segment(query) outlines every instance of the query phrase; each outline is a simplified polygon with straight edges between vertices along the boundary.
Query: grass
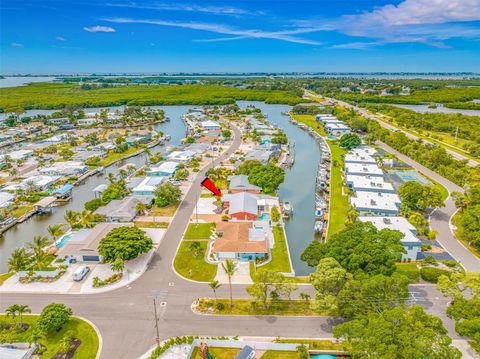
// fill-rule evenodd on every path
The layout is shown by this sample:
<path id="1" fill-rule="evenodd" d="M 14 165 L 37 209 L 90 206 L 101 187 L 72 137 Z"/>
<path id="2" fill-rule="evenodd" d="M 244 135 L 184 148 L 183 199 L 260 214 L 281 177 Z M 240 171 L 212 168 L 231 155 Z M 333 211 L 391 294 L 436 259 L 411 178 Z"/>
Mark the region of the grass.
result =
<path id="1" fill-rule="evenodd" d="M 240 352 L 241 349 L 237 348 L 225 348 L 209 347 L 208 349 L 213 358 L 218 359 L 235 359 L 236 355 Z M 201 355 L 200 354 L 199 349 L 197 346 L 192 353 L 191 358 L 194 359 L 203 359 Z"/>
<path id="2" fill-rule="evenodd" d="M 440 192 L 442 197 L 442 201 L 445 202 L 449 195 L 449 191 L 442 185 L 438 182 L 422 173 L 422 176 L 426 177 Z"/>
<path id="3" fill-rule="evenodd" d="M 173 217 L 178 209 L 179 203 L 175 204 L 173 204 L 163 207 L 154 207 L 149 215 L 152 216 L 171 217 Z"/>
<path id="4" fill-rule="evenodd" d="M 214 223 L 204 223 L 192 224 L 193 223 L 189 224 L 184 236 L 184 239 L 188 240 L 197 239 L 209 239 L 212 234 L 212 229 L 216 227 Z"/>
<path id="5" fill-rule="evenodd" d="M 298 352 L 294 351 L 281 351 L 267 350 L 261 357 L 261 359 L 300 359 L 300 356 Z"/>
<path id="6" fill-rule="evenodd" d="M 177 272 L 185 278 L 197 281 L 209 282 L 215 278 L 217 271 L 217 265 L 208 263 L 205 260 L 206 250 L 207 252 L 208 241 L 198 241 L 200 245 L 197 256 L 194 256 L 194 250 L 192 250 L 191 245 L 194 241 L 182 241 L 175 257 L 174 262 L 174 267 Z"/>
<path id="7" fill-rule="evenodd" d="M 129 147 L 126 151 L 121 153 L 117 153 L 113 151 L 110 151 L 107 156 L 103 158 L 99 163 L 98 161 L 98 166 L 107 166 L 111 164 L 116 161 L 140 151 L 142 149 L 134 147 Z"/>
<path id="8" fill-rule="evenodd" d="M 343 168 L 344 164 L 343 160 L 343 156 L 347 151 L 339 146 L 338 142 L 332 141 L 327 141 L 330 148 L 332 165 L 330 184 L 330 209 L 329 218 L 328 237 L 339 232 L 345 228 L 345 222 L 348 216 L 350 205 L 348 200 L 348 196 L 343 194 L 343 189 L 344 185 L 343 180 Z"/>
<path id="9" fill-rule="evenodd" d="M 218 299 L 216 305 L 214 299 L 208 298 L 200 298 L 197 310 L 200 312 L 219 315 L 266 315 L 289 316 L 327 316 L 333 314 L 329 312 L 316 312 L 311 309 L 310 303 L 302 300 L 279 300 L 273 303 L 269 300 L 267 303 L 269 308 L 264 308 L 262 304 L 258 304 L 254 306 L 254 299 L 234 299 L 234 307 L 230 308 L 230 299 Z M 218 309 L 217 305 L 220 303 L 223 304 L 223 309 Z"/>
<path id="10" fill-rule="evenodd" d="M 0 274 L 0 286 L 8 279 L 15 274 L 14 272 L 10 272 L 8 273 Z"/>
<path id="11" fill-rule="evenodd" d="M 420 277 L 420 269 L 418 268 L 417 267 L 415 263 L 396 263 L 396 273 L 403 275 L 404 275 L 409 278 L 411 283 L 416 283 L 419 281 Z"/>
<path id="12" fill-rule="evenodd" d="M 81 340 L 81 344 L 77 349 L 74 358 L 77 359 L 95 359 L 99 346 L 99 339 L 93 327 L 86 322 L 78 318 L 72 317 L 67 323 L 59 332 L 49 333 L 40 343 L 46 346 L 47 350 L 42 356 L 43 359 L 48 359 L 53 357 L 58 351 L 61 340 L 67 331 L 73 331 L 75 337 Z M 30 325 L 29 329 L 24 332 L 16 334 L 14 338 L 14 342 L 27 342 L 31 334 L 33 327 L 39 316 L 37 315 L 24 315 L 22 321 Z M 5 315 L 0 315 L 0 322 L 12 323 L 11 319 L 6 317 Z"/>
<path id="13" fill-rule="evenodd" d="M 135 221 L 134 224 L 136 227 L 141 228 L 159 228 L 163 229 L 168 228 L 169 224 L 168 222 L 155 222 L 151 221 L 147 222 L 143 221 Z"/>
<path id="14" fill-rule="evenodd" d="M 273 228 L 274 240 L 274 246 L 271 252 L 272 260 L 266 264 L 258 267 L 257 266 L 257 270 L 263 270 L 273 272 L 293 272 L 290 264 L 289 255 L 287 244 L 283 229 L 281 226 L 278 225 Z"/>
<path id="15" fill-rule="evenodd" d="M 309 345 L 309 350 L 344 350 L 344 343 L 336 343 L 332 341 L 328 340 L 305 339 L 294 339 L 296 338 L 289 339 L 279 338 L 274 341 L 280 343 L 295 343 Z"/>
<path id="16" fill-rule="evenodd" d="M 303 123 L 308 126 L 315 130 L 319 135 L 323 136 L 327 136 L 327 134 L 324 129 L 323 125 L 317 121 L 315 116 L 313 115 L 305 115 L 295 114 L 291 112 L 290 111 L 290 115 L 298 122 Z"/>
<path id="17" fill-rule="evenodd" d="M 33 210 L 34 206 L 30 204 L 26 205 L 24 205 L 19 207 L 13 211 L 12 211 L 10 215 L 17 218 L 24 216 L 27 213 Z"/>

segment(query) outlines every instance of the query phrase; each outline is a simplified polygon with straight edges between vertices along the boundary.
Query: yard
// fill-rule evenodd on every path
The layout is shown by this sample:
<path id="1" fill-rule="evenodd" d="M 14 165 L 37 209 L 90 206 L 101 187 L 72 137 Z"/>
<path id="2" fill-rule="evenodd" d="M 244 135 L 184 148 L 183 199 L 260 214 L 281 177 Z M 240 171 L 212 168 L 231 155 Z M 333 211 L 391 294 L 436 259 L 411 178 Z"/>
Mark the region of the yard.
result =
<path id="1" fill-rule="evenodd" d="M 290 114 L 297 122 L 303 123 L 308 126 L 315 130 L 319 135 L 323 136 L 327 136 L 327 134 L 324 129 L 323 125 L 319 122 L 316 119 L 314 115 L 307 115 L 293 114 L 291 111 Z"/>
<path id="2" fill-rule="evenodd" d="M 291 265 L 290 267 L 289 252 L 287 246 L 286 240 L 283 229 L 281 226 L 278 225 L 273 228 L 274 239 L 275 243 L 273 248 L 271 252 L 272 260 L 268 263 L 262 266 L 257 267 L 257 270 L 264 270 L 272 272 L 291 272 L 292 270 Z"/>
<path id="3" fill-rule="evenodd" d="M 77 359 L 95 359 L 99 346 L 99 339 L 94 329 L 86 322 L 78 318 L 72 317 L 60 331 L 48 334 L 40 343 L 46 346 L 47 350 L 42 356 L 42 359 L 48 359 L 53 357 L 58 352 L 62 338 L 67 331 L 73 331 L 75 338 L 81 339 L 81 344 L 76 350 L 74 358 Z M 13 342 L 28 342 L 38 315 L 23 315 L 22 322 L 29 324 L 29 329 L 21 333 L 16 334 L 10 341 Z M 12 323 L 12 320 L 4 315 L 0 315 L 0 323 Z"/>
<path id="4" fill-rule="evenodd" d="M 168 217 L 173 217 L 175 214 L 177 210 L 179 204 L 173 204 L 164 207 L 160 207 L 154 206 L 149 215 L 152 216 L 158 216 L 163 217 L 161 216 Z"/>
<path id="5" fill-rule="evenodd" d="M 116 161 L 140 151 L 142 149 L 134 147 L 129 147 L 126 151 L 121 153 L 117 153 L 113 151 L 110 151 L 106 157 L 101 160 L 98 164 L 98 166 L 107 166 L 111 164 Z"/>
<path id="6" fill-rule="evenodd" d="M 208 282 L 215 278 L 217 271 L 217 265 L 208 263 L 205 260 L 206 250 L 207 252 L 208 241 L 204 240 L 203 241 L 185 240 L 181 242 L 181 243 L 174 260 L 174 267 L 177 272 L 184 277 L 192 280 Z M 199 243 L 199 248 L 195 249 L 191 246 L 194 242 Z"/>
<path id="7" fill-rule="evenodd" d="M 295 343 L 309 345 L 309 350 L 344 350 L 344 343 L 334 343 L 333 341 L 327 340 L 305 339 L 298 339 L 294 338 L 290 339 L 279 338 L 274 341 L 280 343 Z"/>
<path id="8" fill-rule="evenodd" d="M 335 141 L 327 141 L 331 151 L 332 168 L 330 182 L 330 208 L 329 219 L 328 236 L 330 236 L 341 231 L 345 227 L 345 223 L 347 218 L 350 205 L 349 206 L 348 196 L 343 194 L 343 189 L 344 185 L 343 180 L 343 156 L 347 151 L 339 146 L 339 143 Z"/>
<path id="9" fill-rule="evenodd" d="M 184 238 L 184 239 L 188 240 L 201 239 L 209 239 L 212 234 L 212 229 L 216 228 L 214 223 L 190 223 L 185 233 Z"/>
<path id="10" fill-rule="evenodd" d="M 236 348 L 225 348 L 209 347 L 208 349 L 210 354 L 211 354 L 214 359 L 235 359 L 236 355 L 240 352 L 240 349 Z M 196 347 L 193 352 L 191 356 L 192 359 L 202 359 L 202 356 L 200 354 L 199 349 L 200 348 Z"/>
<path id="11" fill-rule="evenodd" d="M 269 350 L 264 353 L 261 357 L 261 359 L 300 359 L 300 356 L 298 352 L 294 351 L 277 351 Z"/>
<path id="12" fill-rule="evenodd" d="M 234 307 L 230 309 L 230 300 L 221 298 L 217 300 L 203 298 L 199 300 L 199 306 L 196 308 L 199 312 L 220 315 L 252 315 L 256 316 L 261 315 L 303 316 L 327 316 L 333 314 L 328 312 L 320 313 L 313 311 L 310 306 L 310 301 L 298 300 L 278 300 L 274 302 L 270 301 L 267 302 L 269 308 L 264 308 L 262 304 L 253 305 L 254 301 L 253 299 L 234 299 Z"/>

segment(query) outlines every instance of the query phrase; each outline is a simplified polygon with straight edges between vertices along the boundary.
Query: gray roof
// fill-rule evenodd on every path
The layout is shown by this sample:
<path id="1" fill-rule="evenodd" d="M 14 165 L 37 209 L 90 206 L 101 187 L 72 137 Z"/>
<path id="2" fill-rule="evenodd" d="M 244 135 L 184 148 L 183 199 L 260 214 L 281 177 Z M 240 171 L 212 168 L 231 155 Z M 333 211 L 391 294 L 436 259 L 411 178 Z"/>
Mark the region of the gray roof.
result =
<path id="1" fill-rule="evenodd" d="M 121 200 L 113 200 L 103 207 L 98 208 L 95 213 L 106 217 L 114 219 L 130 221 L 134 219 L 137 213 L 136 205 L 141 202 L 144 202 L 136 196 L 131 196 L 125 198 Z"/>
<path id="2" fill-rule="evenodd" d="M 244 212 L 255 214 L 258 214 L 258 207 L 257 200 L 258 202 L 258 197 L 254 195 L 247 192 L 242 192 L 234 194 L 229 194 L 222 197 L 222 201 L 227 201 L 230 203 L 229 214 Z"/>
<path id="3" fill-rule="evenodd" d="M 253 348 L 247 345 L 244 347 L 243 347 L 241 351 L 236 355 L 235 359 L 247 359 L 251 357 L 253 350 L 254 352 Z"/>
<path id="4" fill-rule="evenodd" d="M 248 176 L 244 175 L 232 175 L 234 176 L 229 176 L 228 179 L 230 182 L 229 189 L 232 190 L 260 190 L 261 188 L 255 185 L 250 184 L 248 180 Z"/>

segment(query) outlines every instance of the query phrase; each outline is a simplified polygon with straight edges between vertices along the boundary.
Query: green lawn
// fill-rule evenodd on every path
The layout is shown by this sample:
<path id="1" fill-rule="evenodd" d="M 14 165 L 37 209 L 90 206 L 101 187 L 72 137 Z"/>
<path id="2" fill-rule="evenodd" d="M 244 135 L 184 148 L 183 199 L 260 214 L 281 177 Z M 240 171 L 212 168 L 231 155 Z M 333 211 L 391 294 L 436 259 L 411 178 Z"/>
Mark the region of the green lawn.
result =
<path id="1" fill-rule="evenodd" d="M 271 253 L 272 259 L 270 262 L 262 266 L 257 267 L 257 270 L 264 270 L 272 272 L 291 272 L 292 270 L 290 265 L 289 256 L 286 239 L 284 233 L 283 228 L 278 225 L 273 228 L 274 239 L 275 243 Z"/>
<path id="2" fill-rule="evenodd" d="M 53 357 L 57 352 L 62 338 L 67 331 L 73 331 L 75 337 L 81 340 L 81 343 L 75 352 L 74 359 L 95 359 L 99 346 L 99 339 L 94 329 L 86 322 L 78 318 L 71 318 L 68 322 L 59 332 L 49 333 L 44 340 L 39 342 L 47 347 L 47 351 L 42 355 L 42 359 L 48 359 Z M 15 335 L 14 340 L 16 342 L 28 342 L 32 329 L 39 315 L 24 315 L 22 321 L 30 325 L 30 328 L 26 331 Z M 0 322 L 12 323 L 11 318 L 9 318 L 4 315 L 0 315 Z"/>
<path id="3" fill-rule="evenodd" d="M 129 147 L 125 152 L 119 153 L 112 151 L 109 152 L 108 155 L 99 162 L 98 161 L 98 166 L 107 166 L 116 161 L 140 151 L 142 149 L 134 147 Z"/>
<path id="4" fill-rule="evenodd" d="M 419 281 L 420 275 L 420 271 L 417 267 L 415 263 L 397 263 L 396 266 L 397 270 L 395 271 L 399 274 L 405 275 L 406 276 L 410 279 L 411 283 L 416 283 Z"/>
<path id="5" fill-rule="evenodd" d="M 157 221 L 159 222 L 147 221 L 148 222 L 142 221 L 135 221 L 134 224 L 136 227 L 141 228 L 159 228 L 163 229 L 168 228 L 169 224 L 169 222 L 165 222 Z"/>
<path id="6" fill-rule="evenodd" d="M 208 241 L 198 241 L 200 244 L 200 248 L 196 257 L 194 257 L 194 252 L 190 246 L 195 241 L 189 240 L 181 243 L 175 258 L 174 261 L 174 267 L 177 272 L 184 277 L 192 280 L 208 282 L 215 278 L 217 271 L 217 265 L 212 264 L 205 262 L 205 256 L 207 249 Z"/>
<path id="7" fill-rule="evenodd" d="M 236 348 L 225 348 L 209 347 L 209 352 L 213 357 L 215 359 L 235 359 L 236 355 L 240 352 L 240 349 Z M 202 359 L 202 358 L 199 352 L 199 349 L 200 348 L 196 347 L 193 352 L 191 356 L 192 359 Z"/>
<path id="8" fill-rule="evenodd" d="M 323 125 L 319 122 L 316 119 L 314 115 L 303 115 L 295 114 L 291 112 L 290 115 L 298 122 L 303 123 L 308 126 L 314 129 L 319 135 L 323 136 L 327 136 L 327 134 L 324 129 Z"/>
<path id="9" fill-rule="evenodd" d="M 8 279 L 15 274 L 14 272 L 10 272 L 8 273 L 0 274 L 0 286 Z"/>
<path id="10" fill-rule="evenodd" d="M 286 351 L 279 351 L 269 350 L 264 353 L 261 357 L 261 359 L 300 359 L 300 356 L 298 352 Z"/>
<path id="11" fill-rule="evenodd" d="M 152 216 L 156 216 L 173 217 L 175 214 L 178 208 L 179 204 L 174 204 L 163 207 L 158 207 L 154 206 L 154 208 L 150 211 L 149 215 Z"/>
<path id="12" fill-rule="evenodd" d="M 342 175 L 344 170 L 343 156 L 347 151 L 339 146 L 339 143 L 335 141 L 327 141 L 331 151 L 332 168 L 330 182 L 330 209 L 329 218 L 328 237 L 339 232 L 345 228 L 345 224 L 350 206 L 347 195 L 343 195 L 342 190 L 344 186 Z"/>
<path id="13" fill-rule="evenodd" d="M 468 240 L 465 239 L 463 232 L 462 226 L 460 225 L 460 221 L 462 213 L 459 210 L 452 218 L 452 224 L 456 226 L 457 228 L 455 232 L 455 238 L 461 242 L 466 248 L 476 256 L 480 258 L 480 249 L 476 248 L 476 247 L 471 245 Z"/>
<path id="14" fill-rule="evenodd" d="M 209 239 L 212 234 L 212 229 L 216 227 L 214 223 L 192 223 L 190 224 L 189 224 L 184 236 L 184 239 L 190 240 L 193 239 Z"/>
<path id="15" fill-rule="evenodd" d="M 220 310 L 216 307 L 215 300 L 210 298 L 202 298 L 199 302 L 198 311 L 218 315 L 268 315 L 291 316 L 327 316 L 333 314 L 326 312 L 320 313 L 313 311 L 310 307 L 310 303 L 302 300 L 279 300 L 273 303 L 269 300 L 269 308 L 264 308 L 262 304 L 258 304 L 254 307 L 251 303 L 255 303 L 253 299 L 234 299 L 234 307 L 230 309 L 230 300 L 228 299 L 218 298 L 217 303 L 223 304 L 223 309 Z"/>

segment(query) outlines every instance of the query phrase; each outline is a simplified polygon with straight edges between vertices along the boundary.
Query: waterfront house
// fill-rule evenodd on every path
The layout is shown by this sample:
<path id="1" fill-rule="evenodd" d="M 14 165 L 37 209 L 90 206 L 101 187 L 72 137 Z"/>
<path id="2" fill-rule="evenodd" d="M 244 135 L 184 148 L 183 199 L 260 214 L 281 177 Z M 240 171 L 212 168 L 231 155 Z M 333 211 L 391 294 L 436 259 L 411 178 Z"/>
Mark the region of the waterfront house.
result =
<path id="1" fill-rule="evenodd" d="M 316 117 L 317 121 L 324 123 L 325 120 L 338 120 L 336 116 L 329 114 L 317 114 Z"/>
<path id="2" fill-rule="evenodd" d="M 87 160 L 94 157 L 101 158 L 99 159 L 103 158 L 108 154 L 104 151 L 100 150 L 91 150 L 93 151 L 85 150 L 87 151 L 83 150 L 82 151 L 78 151 L 72 158 L 73 161 L 85 162 Z"/>
<path id="3" fill-rule="evenodd" d="M 6 192 L 0 192 L 0 208 L 5 208 L 11 205 L 12 204 L 15 197 L 13 194 Z"/>
<path id="4" fill-rule="evenodd" d="M 85 117 L 87 118 L 78 119 L 77 122 L 79 126 L 88 126 L 96 124 L 98 122 L 97 118 L 93 117 Z"/>
<path id="5" fill-rule="evenodd" d="M 345 155 L 344 159 L 344 163 L 352 163 L 371 164 L 375 164 L 377 163 L 376 158 L 365 152 L 361 151 L 358 151 L 354 152 L 350 152 Z"/>
<path id="6" fill-rule="evenodd" d="M 60 176 L 38 175 L 34 175 L 36 176 L 31 176 L 22 180 L 21 185 L 22 183 L 22 188 L 26 188 L 30 185 L 32 185 L 39 190 L 43 191 L 47 189 L 52 185 L 57 182 L 60 178 Z"/>
<path id="7" fill-rule="evenodd" d="M 77 161 L 65 161 L 61 162 L 56 162 L 52 164 L 47 167 L 40 169 L 40 173 L 45 175 L 60 176 L 78 176 L 84 173 L 88 170 L 88 167 L 81 162 Z"/>
<path id="8" fill-rule="evenodd" d="M 62 124 L 59 126 L 59 130 L 71 130 L 75 128 L 75 125 L 68 123 L 64 123 L 66 124 Z"/>
<path id="9" fill-rule="evenodd" d="M 189 151 L 195 153 L 195 155 L 200 155 L 207 152 L 210 148 L 210 145 L 207 143 L 194 143 L 189 145 L 185 148 Z"/>
<path id="10" fill-rule="evenodd" d="M 382 169 L 380 168 L 375 164 L 352 163 L 345 163 L 345 173 L 347 176 L 350 175 L 378 177 L 383 177 L 384 173 Z"/>
<path id="11" fill-rule="evenodd" d="M 256 220 L 259 214 L 258 203 L 259 197 L 250 193 L 246 192 L 240 192 L 233 194 L 229 194 L 222 196 L 222 202 L 224 207 L 228 209 L 228 214 L 233 218 L 237 220 Z"/>
<path id="12" fill-rule="evenodd" d="M 57 253 L 59 258 L 74 259 L 79 262 L 92 262 L 97 263 L 101 262 L 102 258 L 98 251 L 98 247 L 101 241 L 112 229 L 125 226 L 133 226 L 133 223 L 125 223 L 121 224 L 111 223 L 99 223 L 92 229 L 82 229 L 78 231 L 72 232 L 59 249 Z"/>
<path id="13" fill-rule="evenodd" d="M 47 121 L 50 123 L 56 125 L 60 125 L 69 122 L 69 118 L 64 117 L 62 118 L 51 118 Z"/>
<path id="14" fill-rule="evenodd" d="M 152 167 L 147 171 L 147 175 L 150 176 L 161 176 L 170 177 L 174 176 L 175 173 L 180 163 L 176 162 L 168 161 L 162 163 L 158 166 L 156 167 Z"/>
<path id="15" fill-rule="evenodd" d="M 167 177 L 154 176 L 156 177 L 133 178 L 129 182 L 129 187 L 133 185 L 132 189 L 132 193 L 137 196 L 153 196 L 156 189 L 159 186 L 167 180 Z"/>
<path id="16" fill-rule="evenodd" d="M 196 153 L 192 151 L 188 150 L 184 150 L 186 151 L 174 151 L 167 155 L 167 159 L 171 161 L 182 162 L 186 162 L 190 160 L 195 157 Z"/>
<path id="17" fill-rule="evenodd" d="M 264 258 L 269 254 L 268 237 L 268 233 L 265 231 L 270 229 L 262 223 L 252 222 L 219 222 L 216 226 L 217 237 L 215 240 L 212 250 L 217 260 L 234 259 L 245 261 L 250 261 L 259 258 Z"/>
<path id="18" fill-rule="evenodd" d="M 401 201 L 398 195 L 394 193 L 383 193 L 367 192 L 357 191 L 354 196 L 350 197 L 350 204 L 359 212 L 361 216 L 365 216 L 369 215 L 376 216 L 398 216 L 400 213 Z"/>
<path id="19" fill-rule="evenodd" d="M 265 165 L 269 163 L 275 156 L 275 152 L 271 150 L 265 149 L 260 149 L 256 148 L 251 151 L 248 152 L 245 156 L 245 160 L 256 160 Z"/>
<path id="20" fill-rule="evenodd" d="M 391 183 L 385 181 L 383 177 L 372 176 L 346 175 L 346 183 L 349 189 L 355 192 L 357 191 L 374 192 L 391 193 L 395 193 L 395 189 Z"/>
<path id="21" fill-rule="evenodd" d="M 24 149 L 20 149 L 3 154 L 0 155 L 0 161 L 4 161 L 6 156 L 7 156 L 13 161 L 21 161 L 25 160 L 30 157 L 33 156 L 34 152 L 33 150 Z"/>
<path id="22" fill-rule="evenodd" d="M 211 120 L 201 121 L 201 127 L 206 130 L 220 130 L 221 128 L 220 124 L 214 121 Z"/>
<path id="23" fill-rule="evenodd" d="M 333 135 L 337 137 L 340 137 L 346 134 L 350 134 L 350 129 L 347 125 L 343 124 L 334 123 L 332 124 L 327 124 L 324 126 L 325 130 L 328 134 Z"/>
<path id="24" fill-rule="evenodd" d="M 140 202 L 146 205 L 151 205 L 153 201 L 153 198 L 149 196 L 130 196 L 120 200 L 113 200 L 105 206 L 99 208 L 93 213 L 103 216 L 107 222 L 132 222 L 137 214 L 137 206 Z"/>
<path id="25" fill-rule="evenodd" d="M 416 237 L 417 233 L 416 229 L 406 218 L 402 217 L 358 217 L 357 221 L 358 220 L 362 222 L 370 222 L 379 230 L 385 229 L 396 230 L 401 232 L 405 235 L 401 240 L 402 244 L 407 252 L 402 255 L 402 259 L 407 260 L 409 259 L 415 261 L 419 252 L 421 251 L 421 241 Z"/>
<path id="26" fill-rule="evenodd" d="M 229 185 L 229 191 L 232 193 L 246 192 L 254 194 L 256 194 L 260 193 L 261 189 L 260 187 L 254 185 L 249 183 L 248 178 L 248 176 L 244 175 L 233 175 L 228 177 Z"/>
<path id="27" fill-rule="evenodd" d="M 107 151 L 115 149 L 116 147 L 113 143 L 109 142 L 104 142 L 94 146 L 90 146 L 90 149 L 96 151 L 100 150 Z"/>

